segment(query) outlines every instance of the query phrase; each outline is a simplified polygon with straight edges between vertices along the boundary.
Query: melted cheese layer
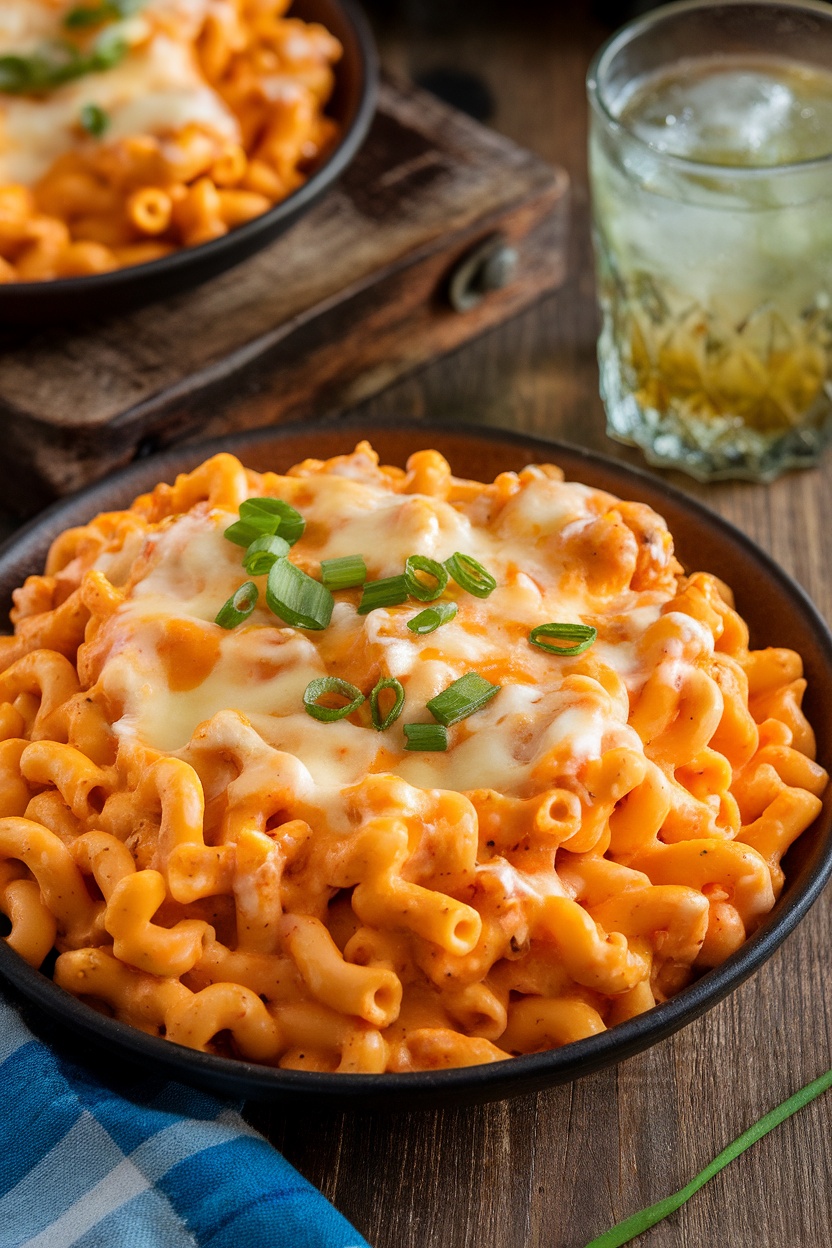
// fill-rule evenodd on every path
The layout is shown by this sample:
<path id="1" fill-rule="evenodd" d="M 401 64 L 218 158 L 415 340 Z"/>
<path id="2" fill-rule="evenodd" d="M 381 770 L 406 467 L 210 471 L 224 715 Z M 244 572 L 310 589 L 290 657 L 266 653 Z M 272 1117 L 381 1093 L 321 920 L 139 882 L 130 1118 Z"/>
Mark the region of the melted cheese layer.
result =
<path id="1" fill-rule="evenodd" d="M 239 123 L 219 96 L 203 79 L 193 51 L 193 41 L 210 7 L 210 0 L 153 0 L 138 17 L 120 24 L 119 28 L 132 48 L 125 58 L 110 71 L 84 76 L 40 98 L 0 96 L 0 183 L 34 184 L 61 155 L 77 147 L 79 140 L 79 121 L 83 107 L 91 103 L 100 106 L 109 117 L 107 139 L 115 141 L 135 135 L 172 133 L 191 123 L 199 123 L 228 140 L 239 141 Z M 67 6 L 56 6 L 45 0 L 4 0 L 0 8 L 0 54 L 29 52 L 39 44 L 61 36 L 60 19 Z"/>
<path id="2" fill-rule="evenodd" d="M 649 673 L 638 652 L 637 641 L 675 592 L 669 588 L 593 596 L 562 554 L 558 541 L 592 523 L 599 513 L 598 492 L 532 474 L 491 523 L 476 503 L 452 504 L 424 495 L 402 495 L 355 475 L 355 464 L 348 473 L 281 479 L 282 495 L 304 514 L 308 527 L 290 558 L 314 576 L 321 560 L 360 552 L 366 559 L 370 579 L 399 574 L 409 554 L 420 553 L 442 561 L 458 550 L 475 556 L 494 574 L 499 587 L 483 601 L 449 585 L 460 609 L 455 619 L 432 634 L 415 637 L 405 625 L 425 605 L 417 602 L 358 615 L 358 590 L 338 594 L 330 627 L 318 633 L 285 628 L 265 606 L 265 578 L 258 578 L 260 602 L 246 624 L 226 632 L 213 623 L 217 611 L 245 579 L 240 549 L 222 536 L 237 515 L 200 506 L 162 525 L 136 561 L 125 603 L 104 628 L 99 686 L 117 713 L 115 728 L 119 736 L 171 754 L 184 749 L 200 725 L 222 710 L 243 715 L 270 746 L 295 757 L 310 776 L 321 801 L 335 815 L 344 788 L 375 772 L 391 771 L 419 789 L 492 790 L 523 797 L 548 787 L 537 778 L 547 759 L 556 758 L 560 775 L 578 775 L 589 761 L 620 745 L 644 752 L 638 736 L 628 725 L 629 691 L 638 690 Z M 406 689 L 402 718 L 384 733 L 375 732 L 361 711 L 349 719 L 324 725 L 304 712 L 301 696 L 311 679 L 338 674 L 368 694 L 381 675 L 397 677 Z M 502 687 L 483 709 L 450 730 L 447 753 L 407 753 L 402 724 L 432 721 L 425 703 L 471 669 Z M 597 652 L 577 693 L 566 678 L 575 666 L 528 643 L 529 630 L 551 620 L 574 623 L 590 620 L 599 630 Z M 189 638 L 172 679 L 170 655 L 183 628 Z M 116 580 L 120 556 L 104 555 L 97 566 Z M 205 672 L 193 657 L 210 651 Z"/>

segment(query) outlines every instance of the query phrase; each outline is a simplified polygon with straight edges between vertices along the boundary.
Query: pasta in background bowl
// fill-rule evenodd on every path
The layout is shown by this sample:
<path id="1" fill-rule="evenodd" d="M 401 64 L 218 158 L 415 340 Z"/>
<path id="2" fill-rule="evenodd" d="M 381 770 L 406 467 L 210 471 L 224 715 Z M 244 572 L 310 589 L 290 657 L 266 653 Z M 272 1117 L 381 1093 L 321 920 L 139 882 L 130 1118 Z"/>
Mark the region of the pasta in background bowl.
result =
<path id="1" fill-rule="evenodd" d="M 825 780 L 800 703 L 800 661 L 791 649 L 748 651 L 746 628 L 712 575 L 681 576 L 665 523 L 644 502 L 662 502 L 725 574 L 744 541 L 696 505 L 617 465 L 527 440 L 430 437 L 465 468 L 517 467 L 546 453 L 590 485 L 563 484 L 551 467 L 499 472 L 493 486 L 453 478 L 439 454 L 417 453 L 406 469 L 379 470 L 366 446 L 330 464 L 309 461 L 284 477 L 252 475 L 226 453 L 114 515 L 151 476 L 148 464 L 56 511 L 51 532 L 104 506 L 109 515 L 56 539 L 46 572 L 17 596 L 17 641 L 3 642 L 5 816 L 0 833 L 13 945 L 37 964 L 57 939 L 56 983 L 116 1017 L 101 1017 L 16 961 L 12 975 L 75 1025 L 148 1054 L 187 1077 L 265 1092 L 347 1097 L 430 1086 L 457 1095 L 494 1095 L 580 1073 L 670 1032 L 746 976 L 796 921 L 829 874 L 828 818 L 819 815 Z M 755 554 L 782 608 L 767 640 L 795 642 L 810 663 L 810 690 L 830 682 L 826 631 L 785 578 Z M 253 499 L 278 498 L 306 521 L 266 555 L 273 562 L 243 570 Z M 230 440 L 244 462 L 287 465 L 296 447 L 325 457 L 345 435 L 288 433 Z M 434 561 L 404 587 L 395 583 L 409 555 Z M 368 697 L 381 680 L 402 686 L 404 710 L 390 721 L 395 688 Z M 406 626 L 440 607 L 448 617 L 423 632 Z M 249 579 L 261 592 L 254 608 L 234 594 Z M 781 856 L 797 838 L 782 897 Z M 346 565 L 363 554 L 369 587 Z M 341 683 L 340 698 L 313 686 L 327 677 Z M 813 704 L 824 759 L 828 724 Z M 290 563 L 306 598 L 281 581 Z M 365 700 L 341 716 L 350 689 Z M 421 430 L 397 441 L 426 444 Z"/>
<path id="2" fill-rule="evenodd" d="M 0 14 L 0 317 L 17 320 L 103 310 L 102 295 L 108 294 L 107 310 L 195 284 L 245 258 L 285 229 L 342 172 L 364 137 L 374 108 L 377 71 L 372 39 L 362 14 L 349 0 L 173 0 L 119 0 L 115 3 L 75 3 L 70 0 L 12 0 Z"/>

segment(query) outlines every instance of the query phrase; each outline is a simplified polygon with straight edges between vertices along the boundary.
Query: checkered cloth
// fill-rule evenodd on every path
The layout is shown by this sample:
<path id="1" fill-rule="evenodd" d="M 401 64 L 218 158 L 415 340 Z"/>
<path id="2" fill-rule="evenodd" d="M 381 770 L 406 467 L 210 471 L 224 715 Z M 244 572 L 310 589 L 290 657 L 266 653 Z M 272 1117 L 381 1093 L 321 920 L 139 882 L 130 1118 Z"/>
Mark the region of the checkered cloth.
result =
<path id="1" fill-rule="evenodd" d="M 260 1136 L 245 1124 L 236 1108 L 211 1096 L 155 1077 L 125 1079 L 116 1091 L 37 1041 L 8 1002 L 0 998 L 0 1248 L 261 1248 L 369 1248 L 349 1223 Z"/>

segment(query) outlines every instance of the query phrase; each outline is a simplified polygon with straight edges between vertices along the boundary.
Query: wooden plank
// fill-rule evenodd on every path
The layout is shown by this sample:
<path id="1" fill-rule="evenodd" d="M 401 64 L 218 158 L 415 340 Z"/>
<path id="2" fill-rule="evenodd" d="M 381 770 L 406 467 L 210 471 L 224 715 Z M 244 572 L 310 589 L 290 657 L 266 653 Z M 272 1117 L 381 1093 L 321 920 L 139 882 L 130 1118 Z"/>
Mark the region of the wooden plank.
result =
<path id="1" fill-rule="evenodd" d="M 567 178 L 521 148 L 417 90 L 384 84 L 378 116 L 366 145 L 338 187 L 288 235 L 248 262 L 199 290 L 110 321 L 12 338 L 0 353 L 0 409 L 8 430 L 5 456 L 0 462 L 0 486 L 18 507 L 72 490 L 149 448 L 188 434 L 260 425 L 341 406 L 377 391 L 396 377 L 509 316 L 563 280 Z M 518 251 L 518 265 L 509 284 L 463 315 L 452 309 L 445 293 L 450 272 L 474 244 L 496 232 Z"/>

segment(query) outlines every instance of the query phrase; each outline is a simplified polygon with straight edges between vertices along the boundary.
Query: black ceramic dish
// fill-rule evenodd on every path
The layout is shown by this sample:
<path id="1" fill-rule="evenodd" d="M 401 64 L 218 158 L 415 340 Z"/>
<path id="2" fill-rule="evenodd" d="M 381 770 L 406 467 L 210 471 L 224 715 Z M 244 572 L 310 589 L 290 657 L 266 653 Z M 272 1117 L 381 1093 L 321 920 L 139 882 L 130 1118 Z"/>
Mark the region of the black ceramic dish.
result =
<path id="1" fill-rule="evenodd" d="M 106 316 L 195 287 L 255 254 L 294 224 L 345 170 L 365 138 L 376 107 L 378 64 L 372 32 L 356 0 L 294 0 L 290 15 L 323 24 L 343 44 L 344 55 L 335 68 L 336 88 L 326 111 L 339 122 L 342 134 L 336 147 L 301 188 L 267 212 L 221 237 L 196 247 L 185 248 L 150 263 L 89 276 L 43 282 L 6 284 L 0 287 L 0 325 L 39 325 L 87 317 Z"/>
<path id="2" fill-rule="evenodd" d="M 370 437 L 386 462 L 403 464 L 410 451 L 434 444 L 460 474 L 485 480 L 530 462 L 556 461 L 570 478 L 649 504 L 666 517 L 685 568 L 712 571 L 734 587 L 739 608 L 751 626 L 752 645 L 778 644 L 794 648 L 803 655 L 809 684 L 806 709 L 818 737 L 818 758 L 828 769 L 832 763 L 832 636 L 810 600 L 773 560 L 733 527 L 691 499 L 655 478 L 584 450 L 502 432 L 423 427 L 406 428 L 361 423 L 308 428 L 288 427 L 233 436 L 200 446 L 175 449 L 135 465 L 43 513 L 0 551 L 0 609 L 8 609 L 11 590 L 42 567 L 48 544 L 64 528 L 85 522 L 98 512 L 126 505 L 135 495 L 194 466 L 216 450 L 231 450 L 255 470 L 282 469 L 307 456 L 324 457 L 351 449 L 360 436 Z M 71 1035 L 88 1057 L 94 1050 L 97 1070 L 109 1059 L 134 1060 L 164 1074 L 223 1094 L 306 1106 L 397 1109 L 498 1099 L 573 1079 L 629 1056 L 661 1040 L 714 1006 L 763 964 L 808 911 L 832 873 L 832 792 L 828 791 L 817 822 L 797 842 L 785 860 L 787 884 L 773 912 L 750 940 L 729 960 L 666 1003 L 611 1030 L 560 1049 L 484 1066 L 409 1075 L 350 1076 L 282 1071 L 188 1050 L 103 1017 L 55 986 L 43 973 L 32 970 L 0 940 L 0 973 L 34 1006 L 33 1017 L 47 1018 L 47 1036 L 54 1041 Z"/>

